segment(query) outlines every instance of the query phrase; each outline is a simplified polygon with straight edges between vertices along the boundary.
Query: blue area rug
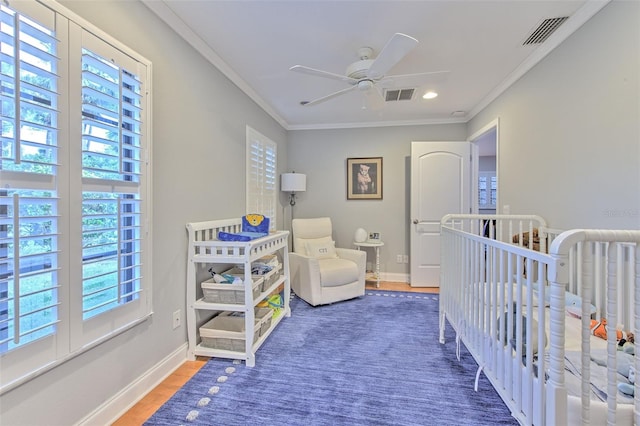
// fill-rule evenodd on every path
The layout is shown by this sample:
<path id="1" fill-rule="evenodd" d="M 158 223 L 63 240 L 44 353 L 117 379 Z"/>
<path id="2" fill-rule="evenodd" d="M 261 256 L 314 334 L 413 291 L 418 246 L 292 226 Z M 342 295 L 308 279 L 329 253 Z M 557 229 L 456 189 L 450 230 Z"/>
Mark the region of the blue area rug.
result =
<path id="1" fill-rule="evenodd" d="M 452 329 L 447 326 L 447 344 L 441 345 L 438 340 L 438 296 L 430 294 L 372 291 L 368 290 L 365 297 L 315 308 L 296 298 L 291 301 L 292 317 L 284 319 L 256 354 L 256 367 L 250 368 L 241 362 L 223 359 L 212 359 L 179 391 L 150 418 L 145 425 L 368 425 L 518 425 L 485 377 L 481 376 L 478 393 L 473 390 L 477 365 L 463 346 L 460 363 L 455 356 L 455 341 Z"/>

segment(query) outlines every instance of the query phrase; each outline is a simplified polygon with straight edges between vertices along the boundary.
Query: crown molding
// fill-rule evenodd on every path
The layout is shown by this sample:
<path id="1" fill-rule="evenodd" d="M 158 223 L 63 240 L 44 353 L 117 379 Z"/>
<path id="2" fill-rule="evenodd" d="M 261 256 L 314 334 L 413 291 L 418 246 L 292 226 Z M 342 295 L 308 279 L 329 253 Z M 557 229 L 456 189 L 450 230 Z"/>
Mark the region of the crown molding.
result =
<path id="1" fill-rule="evenodd" d="M 163 0 L 140 0 L 144 5 L 154 13 L 188 43 L 208 60 L 212 64 L 221 71 L 224 75 L 285 129 L 289 127 L 284 119 L 266 102 L 208 45 L 183 22 Z"/>
<path id="2" fill-rule="evenodd" d="M 466 117 L 454 117 L 456 118 L 434 119 L 412 120 L 384 121 L 368 122 L 338 123 L 315 124 L 295 125 L 289 125 L 287 130 L 319 130 L 336 129 L 359 128 L 389 127 L 406 126 L 434 125 L 437 124 L 451 124 L 466 123 L 469 119 Z"/>
<path id="3" fill-rule="evenodd" d="M 232 69 L 229 65 L 179 18 L 163 0 L 139 0 L 202 55 L 270 116 L 286 130 L 308 130 L 403 126 L 466 123 L 490 104 L 586 22 L 608 4 L 612 0 L 589 0 L 561 26 L 539 47 L 497 86 L 464 116 L 441 119 L 367 122 L 341 123 L 309 124 L 293 125 L 288 123 Z"/>

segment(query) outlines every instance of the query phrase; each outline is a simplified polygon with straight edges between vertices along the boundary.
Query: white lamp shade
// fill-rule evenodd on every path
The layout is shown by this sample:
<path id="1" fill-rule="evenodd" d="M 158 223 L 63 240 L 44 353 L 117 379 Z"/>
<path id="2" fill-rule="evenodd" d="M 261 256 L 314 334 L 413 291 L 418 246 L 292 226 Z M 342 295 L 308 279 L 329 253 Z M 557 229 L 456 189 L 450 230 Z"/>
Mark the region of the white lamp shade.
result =
<path id="1" fill-rule="evenodd" d="M 281 175 L 281 191 L 290 192 L 301 192 L 306 191 L 306 175 L 299 173 L 285 173 Z"/>

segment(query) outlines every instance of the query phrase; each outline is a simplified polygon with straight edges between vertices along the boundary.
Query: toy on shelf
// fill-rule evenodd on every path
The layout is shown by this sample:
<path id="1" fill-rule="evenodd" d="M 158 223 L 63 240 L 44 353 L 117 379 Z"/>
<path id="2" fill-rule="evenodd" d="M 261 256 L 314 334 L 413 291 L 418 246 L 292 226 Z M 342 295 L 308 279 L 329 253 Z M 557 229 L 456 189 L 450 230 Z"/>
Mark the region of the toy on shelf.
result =
<path id="1" fill-rule="evenodd" d="M 229 233 L 220 231 L 218 234 L 218 239 L 222 241 L 248 241 L 266 236 L 269 234 L 270 219 L 260 214 L 248 214 L 242 217 L 242 231 L 238 233 Z"/>

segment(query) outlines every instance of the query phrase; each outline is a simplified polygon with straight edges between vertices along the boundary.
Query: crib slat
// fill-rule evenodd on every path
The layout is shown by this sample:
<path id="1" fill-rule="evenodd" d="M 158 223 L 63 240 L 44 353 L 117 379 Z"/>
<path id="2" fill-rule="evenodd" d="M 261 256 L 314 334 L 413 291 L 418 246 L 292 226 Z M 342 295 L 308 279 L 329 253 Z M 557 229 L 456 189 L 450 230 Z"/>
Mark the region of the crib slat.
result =
<path id="1" fill-rule="evenodd" d="M 534 216 L 502 215 L 453 215 L 443 218 L 442 227 L 443 256 L 449 257 L 449 261 L 443 259 L 441 286 L 441 337 L 448 320 L 501 397 L 521 424 L 551 425 L 577 421 L 614 424 L 626 415 L 635 417 L 636 424 L 640 424 L 640 387 L 636 384 L 635 413 L 616 402 L 616 325 L 623 324 L 637 335 L 640 328 L 640 256 L 637 248 L 640 243 L 640 231 L 578 230 L 563 232 L 549 229 L 541 218 Z M 582 298 L 582 327 L 580 333 L 582 344 L 582 389 L 575 398 L 569 396 L 565 376 L 565 290 Z M 596 306 L 596 318 L 606 317 L 608 324 L 608 346 L 605 390 L 610 397 L 605 405 L 592 402 L 589 379 L 592 374 L 590 363 L 591 342 L 589 301 Z M 540 302 L 534 310 L 533 301 L 537 293 L 539 300 L 550 300 L 549 310 Z M 538 361 L 534 363 L 533 344 L 538 342 Z M 640 370 L 640 354 L 634 358 L 634 366 Z M 541 251 L 534 251 L 534 228 L 539 234 L 535 246 Z M 570 404 L 576 406 L 575 411 L 569 409 Z M 525 321 L 514 320 L 523 316 Z M 548 342 L 543 335 L 548 332 Z"/>
<path id="2" fill-rule="evenodd" d="M 634 323 L 633 332 L 640 331 L 640 250 L 637 246 L 633 246 L 631 250 L 634 254 L 630 258 L 635 260 L 635 274 L 630 272 L 630 276 L 635 278 L 632 283 L 634 291 L 634 297 L 633 297 L 635 306 L 634 315 Z M 635 380 L 634 387 L 634 424 L 640 424 L 640 380 Z M 640 351 L 636 349 L 634 360 L 635 371 L 636 373 L 640 372 Z"/>

